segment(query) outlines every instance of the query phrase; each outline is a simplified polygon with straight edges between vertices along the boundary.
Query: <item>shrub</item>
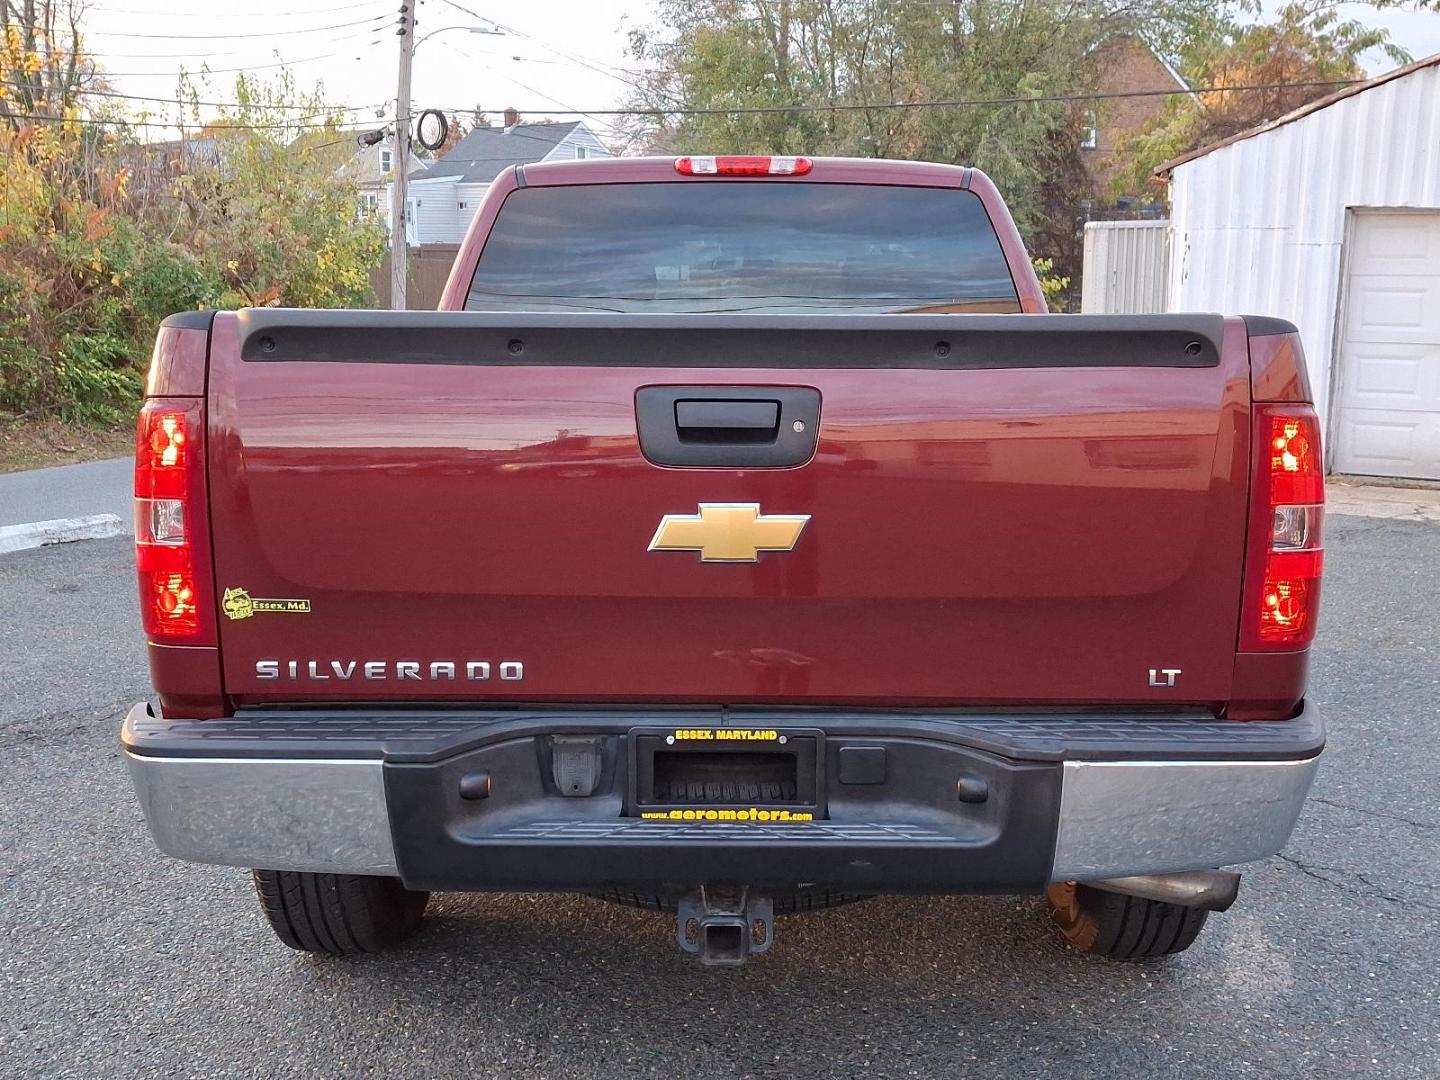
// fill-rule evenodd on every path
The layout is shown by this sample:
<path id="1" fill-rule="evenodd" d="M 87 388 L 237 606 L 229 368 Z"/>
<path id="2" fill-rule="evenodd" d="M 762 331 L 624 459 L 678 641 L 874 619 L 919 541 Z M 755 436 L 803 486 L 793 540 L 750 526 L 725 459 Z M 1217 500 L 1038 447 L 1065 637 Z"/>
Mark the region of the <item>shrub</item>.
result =
<path id="1" fill-rule="evenodd" d="M 0 130 L 0 405 L 13 411 L 108 423 L 132 411 L 138 399 L 157 322 L 175 311 L 252 305 L 359 306 L 373 301 L 368 276 L 384 255 L 384 236 L 377 221 L 357 215 L 354 188 L 336 175 L 335 159 L 289 143 L 284 123 L 297 97 L 288 78 L 269 86 L 242 78 L 236 91 L 245 108 L 200 138 L 215 151 L 197 161 L 181 154 L 187 170 L 176 176 L 169 157 L 124 137 L 124 128 L 102 128 L 74 121 Z M 344 146 L 350 140 L 333 132 L 320 146 Z"/>

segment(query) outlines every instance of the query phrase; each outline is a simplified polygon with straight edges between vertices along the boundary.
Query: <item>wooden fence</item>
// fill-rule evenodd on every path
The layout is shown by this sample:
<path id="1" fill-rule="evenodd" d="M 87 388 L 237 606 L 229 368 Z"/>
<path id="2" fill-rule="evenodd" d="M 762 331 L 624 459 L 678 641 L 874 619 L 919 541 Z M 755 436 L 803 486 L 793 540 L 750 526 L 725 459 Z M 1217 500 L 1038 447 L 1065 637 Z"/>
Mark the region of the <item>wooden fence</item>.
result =
<path id="1" fill-rule="evenodd" d="M 406 296 L 407 308 L 413 310 L 432 310 L 437 307 L 459 246 L 454 244 L 436 244 L 409 248 L 408 282 Z M 375 293 L 377 306 L 384 309 L 390 307 L 390 254 L 388 251 L 382 264 L 371 273 L 371 283 Z"/>

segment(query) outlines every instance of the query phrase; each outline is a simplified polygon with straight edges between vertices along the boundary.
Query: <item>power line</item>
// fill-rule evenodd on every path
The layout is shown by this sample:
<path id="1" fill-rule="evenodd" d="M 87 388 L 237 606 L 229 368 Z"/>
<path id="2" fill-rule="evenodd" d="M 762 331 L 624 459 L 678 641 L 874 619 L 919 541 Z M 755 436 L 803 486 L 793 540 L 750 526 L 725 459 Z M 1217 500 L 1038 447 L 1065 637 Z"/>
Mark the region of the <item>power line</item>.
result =
<path id="1" fill-rule="evenodd" d="M 277 33 L 273 30 L 245 33 L 232 33 L 214 32 L 199 34 L 157 34 L 105 31 L 102 36 L 132 39 L 157 40 L 188 40 L 192 39 L 211 40 L 219 39 L 224 40 L 248 38 L 272 38 Z M 323 32 L 362 26 L 380 25 L 389 17 L 385 14 L 378 14 L 367 18 L 328 26 L 288 29 L 283 32 L 286 36 Z"/>
<path id="2" fill-rule="evenodd" d="M 221 56 L 251 55 L 257 46 L 253 46 L 220 50 L 196 51 L 192 50 L 178 53 L 119 53 L 107 51 L 105 55 L 111 59 L 141 60 L 190 59 Z M 379 26 L 373 30 L 368 29 L 356 33 L 339 36 L 329 43 L 332 47 L 361 40 L 380 30 Z M 94 62 L 100 54 L 81 49 L 76 55 Z M 369 44 L 378 43 L 379 39 L 373 39 Z"/>
<path id="3" fill-rule="evenodd" d="M 338 124 L 326 122 L 322 123 L 300 122 L 262 123 L 201 122 L 194 124 L 178 124 L 172 121 L 150 121 L 121 118 L 114 119 L 90 117 L 85 118 L 27 112 L 0 112 L 0 120 L 14 119 L 37 120 L 71 123 L 81 126 L 94 127 L 118 126 L 123 127 L 171 129 L 193 128 L 205 132 L 217 131 L 294 130 L 341 130 Z M 376 122 L 378 127 L 392 122 L 387 118 Z"/>
<path id="4" fill-rule="evenodd" d="M 826 105 L 760 106 L 721 108 L 692 108 L 660 106 L 624 109 L 557 110 L 552 108 L 533 108 L 530 113 L 546 114 L 610 116 L 685 116 L 817 113 L 902 109 L 937 108 L 1020 104 L 1057 103 L 1153 97 L 1190 96 L 1201 94 L 1351 86 L 1365 80 L 1352 79 L 1199 87 L 1166 90 L 1080 93 L 964 99 L 934 99 L 905 102 L 841 103 Z"/>
<path id="5" fill-rule="evenodd" d="M 210 68 L 204 65 L 200 68 L 194 69 L 194 74 L 223 74 L 264 70 L 289 67 L 301 64 L 337 58 L 341 53 L 328 53 L 290 61 L 282 60 L 275 63 L 224 68 Z M 174 73 L 170 71 L 157 71 L 143 72 L 102 70 L 96 69 L 93 74 L 98 77 L 110 78 L 115 77 L 171 77 Z"/>
<path id="6" fill-rule="evenodd" d="M 490 23 L 500 29 L 530 42 L 573 64 L 588 69 L 641 93 L 657 93 L 671 105 L 678 107 L 679 103 L 669 92 L 657 86 L 644 86 L 633 77 L 633 73 L 596 61 L 581 54 L 573 54 L 560 49 L 524 31 L 480 14 L 454 0 L 442 0 L 449 6 L 467 15 Z M 598 110 L 576 113 L 593 119 L 608 113 Z M 612 127 L 612 136 L 616 133 Z"/>
<path id="7" fill-rule="evenodd" d="M 307 8 L 302 11 L 284 11 L 262 12 L 245 10 L 241 11 L 212 11 L 194 12 L 171 10 L 150 10 L 121 9 L 92 5 L 87 8 L 87 13 L 106 15 L 145 16 L 211 18 L 242 18 L 253 22 L 256 18 L 273 19 L 302 17 L 346 11 L 354 11 L 369 5 L 354 2 L 323 8 Z"/>
<path id="8" fill-rule="evenodd" d="M 588 69 L 629 86 L 633 89 L 643 89 L 630 78 L 623 74 L 616 74 L 621 70 L 586 57 L 581 54 L 573 54 L 560 49 L 522 30 L 479 13 L 453 0 L 442 0 L 449 6 L 473 18 L 479 19 L 519 38 L 533 42 L 540 47 L 577 65 Z"/>
<path id="9" fill-rule="evenodd" d="M 357 149 L 363 149 L 358 140 L 359 135 L 364 133 L 358 132 L 353 132 L 348 134 L 343 138 L 329 141 L 313 146 L 304 147 L 303 149 L 313 151 L 325 149 L 344 143 L 351 143 L 355 145 Z"/>
<path id="10" fill-rule="evenodd" d="M 574 115 L 589 117 L 607 128 L 613 126 L 600 120 L 591 113 L 581 110 L 576 110 L 566 103 L 520 81 L 498 69 L 494 73 L 529 93 L 533 93 Z M 441 41 L 440 44 L 450 49 L 459 55 L 471 60 L 477 60 L 470 53 L 448 41 Z M 519 57 L 511 57 L 512 60 L 519 60 Z"/>
<path id="11" fill-rule="evenodd" d="M 501 133 L 496 137 L 532 141 L 542 144 L 550 149 L 554 149 L 561 140 L 548 138 L 541 135 L 527 133 L 523 130 L 526 126 L 535 127 L 544 126 L 540 124 L 525 125 L 521 124 L 511 127 L 507 133 L 501 129 Z M 494 126 L 478 125 L 470 131 L 484 131 L 489 130 L 493 132 L 497 130 Z M 443 109 L 444 112 L 459 115 L 473 110 L 459 109 Z M 559 126 L 573 127 L 576 121 L 567 122 L 552 122 Z M 441 162 L 449 159 L 441 158 Z"/>
<path id="12" fill-rule="evenodd" d="M 333 104 L 323 104 L 314 108 L 303 105 L 280 104 L 264 105 L 231 101 L 190 100 L 178 98 L 131 94 L 108 90 L 77 87 L 73 94 L 76 98 L 87 96 L 162 103 L 184 106 L 200 106 L 237 109 L 250 107 L 271 108 L 282 110 L 306 110 L 310 116 L 330 112 L 365 111 L 382 107 L 385 103 L 356 106 Z M 31 84 L 0 80 L 0 85 L 27 89 Z"/>
<path id="13" fill-rule="evenodd" d="M 840 103 L 831 105 L 757 106 L 725 108 L 687 108 L 661 107 L 630 109 L 576 109 L 552 98 L 548 99 L 560 109 L 549 106 L 518 110 L 535 115 L 575 115 L 597 119 L 602 116 L 685 116 L 803 114 L 843 111 L 991 106 L 1013 104 L 1070 102 L 1191 95 L 1205 93 L 1230 93 L 1348 86 L 1364 80 L 1319 80 L 1287 83 L 1246 84 L 1162 90 L 1101 92 L 963 99 L 937 99 L 908 102 Z M 245 103 L 207 100 L 185 101 L 177 98 L 130 94 L 94 89 L 79 89 L 78 95 L 171 104 L 243 109 Z M 382 107 L 378 105 L 355 106 L 332 104 L 311 111 L 306 115 L 317 115 L 323 112 L 362 112 Z M 244 128 L 331 127 L 327 124 L 242 124 L 213 126 Z M 42 114 L 10 113 L 17 118 L 53 120 L 73 119 Z M 528 91 L 549 97 L 509 76 L 503 77 Z M 104 123 L 133 123 L 137 126 L 176 126 L 117 120 Z M 459 113 L 470 111 L 469 107 L 448 107 L 445 111 Z M 299 105 L 276 105 L 280 109 L 302 110 L 307 107 Z M 15 86 L 26 85 L 0 80 L 0 84 Z"/>
<path id="14" fill-rule="evenodd" d="M 501 137 L 537 142 L 552 150 L 557 146 L 560 140 L 547 138 L 542 136 L 523 133 L 519 128 L 525 125 L 521 125 L 512 129 Z M 476 125 L 470 131 L 495 131 L 494 126 Z M 484 164 L 484 162 L 461 161 L 457 158 L 455 163 L 470 165 Z M 458 115 L 469 110 L 452 110 L 448 109 L 442 111 Z M 447 161 L 449 157 L 436 160 L 437 164 Z M 575 122 L 570 122 L 571 127 Z"/>
<path id="15" fill-rule="evenodd" d="M 533 64 L 541 64 L 549 66 L 566 66 L 566 62 L 559 60 L 544 60 L 532 57 L 523 56 L 506 51 L 500 51 L 482 48 L 471 51 L 462 50 L 457 47 L 448 39 L 437 40 L 438 45 L 451 48 L 455 51 L 459 52 L 467 58 L 479 62 L 479 58 L 475 54 L 517 62 Z"/>

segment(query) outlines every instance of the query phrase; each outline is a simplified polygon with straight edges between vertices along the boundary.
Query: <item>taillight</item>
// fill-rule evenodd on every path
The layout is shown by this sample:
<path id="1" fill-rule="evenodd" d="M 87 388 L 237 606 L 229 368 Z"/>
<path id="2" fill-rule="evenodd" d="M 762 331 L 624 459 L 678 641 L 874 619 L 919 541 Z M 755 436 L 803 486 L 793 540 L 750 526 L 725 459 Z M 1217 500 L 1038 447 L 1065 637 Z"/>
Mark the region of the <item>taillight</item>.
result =
<path id="1" fill-rule="evenodd" d="M 199 457 L 202 415 L 198 400 L 159 398 L 146 401 L 138 418 L 134 480 L 136 549 L 143 625 L 149 639 L 161 642 L 196 643 L 214 618 L 209 609 L 210 591 L 197 576 L 195 532 L 203 518 L 203 499 Z"/>
<path id="2" fill-rule="evenodd" d="M 710 175 L 725 176 L 772 176 L 805 175 L 811 171 L 813 164 L 811 158 L 800 156 L 686 156 L 675 159 L 675 169 L 679 174 L 694 176 Z"/>
<path id="3" fill-rule="evenodd" d="M 1245 611 L 1240 644 L 1242 651 L 1292 651 L 1310 644 L 1315 634 L 1323 560 L 1322 541 L 1324 488 L 1318 417 L 1309 405 L 1256 405 L 1254 420 L 1255 464 Z"/>

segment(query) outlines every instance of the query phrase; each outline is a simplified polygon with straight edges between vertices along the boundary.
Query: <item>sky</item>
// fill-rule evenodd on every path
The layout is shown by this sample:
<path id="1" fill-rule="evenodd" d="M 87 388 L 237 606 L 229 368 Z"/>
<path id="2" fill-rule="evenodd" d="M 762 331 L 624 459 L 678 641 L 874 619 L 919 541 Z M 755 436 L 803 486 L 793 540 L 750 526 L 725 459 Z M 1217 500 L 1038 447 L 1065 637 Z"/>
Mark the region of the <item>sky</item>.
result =
<path id="1" fill-rule="evenodd" d="M 276 75 L 278 61 L 287 61 L 301 87 L 323 82 L 326 101 L 357 107 L 359 118 L 393 115 L 399 44 L 394 32 L 401 0 L 319 0 L 299 4 L 282 0 L 237 0 L 232 7 L 216 0 L 87 0 L 83 25 L 87 49 L 108 73 L 114 90 L 127 94 L 174 98 L 180 67 L 194 72 L 206 64 L 213 73 L 198 95 L 205 100 L 233 101 L 235 68 L 248 68 L 257 76 Z M 628 54 L 628 29 L 650 22 L 649 0 L 418 0 L 407 0 L 415 10 L 417 24 L 412 99 L 417 110 L 432 107 L 469 113 L 478 103 L 496 119 L 507 106 L 519 107 L 531 119 L 543 119 L 543 110 L 623 107 L 635 62 Z M 134 102 L 135 108 L 150 107 L 157 119 L 175 116 L 160 103 Z M 500 34 L 470 32 L 470 27 L 493 31 L 493 19 L 514 31 Z M 611 119 L 589 121 L 603 139 Z"/>
<path id="2" fill-rule="evenodd" d="M 1423 12 L 1388 9 L 1378 10 L 1364 3 L 1340 4 L 1338 10 L 1342 17 L 1360 21 L 1368 25 L 1385 27 L 1390 30 L 1392 42 L 1410 53 L 1415 60 L 1440 53 L 1440 12 Z M 1382 55 L 1378 54 L 1367 58 L 1367 72 L 1373 76 L 1392 69 L 1395 65 Z M 1264 4 L 1265 11 L 1272 14 L 1284 5 L 1284 0 L 1267 0 Z"/>
<path id="3" fill-rule="evenodd" d="M 273 0 L 235 0 L 232 7 L 218 0 L 86 0 L 86 45 L 110 76 L 115 91 L 174 99 L 179 68 L 213 70 L 199 96 L 224 102 L 234 98 L 234 68 L 247 68 L 257 75 L 274 75 L 280 61 L 288 62 L 302 87 L 323 82 L 326 100 L 357 108 L 354 117 L 371 120 L 393 113 L 398 46 L 394 31 L 400 0 L 314 0 L 307 4 Z M 529 119 L 575 119 L 574 110 L 624 107 L 636 63 L 628 51 L 628 33 L 653 21 L 652 0 L 409 0 L 418 21 L 413 86 L 414 107 L 468 112 L 479 104 L 497 119 L 506 106 L 518 107 Z M 1440 52 L 1440 13 L 1376 10 L 1362 4 L 1346 4 L 1341 12 L 1390 29 L 1394 41 L 1418 58 Z M 586 119 L 602 140 L 609 137 L 612 118 Z M 1393 66 L 1378 54 L 1368 65 L 1373 75 Z M 158 102 L 149 105 L 157 119 L 175 116 Z M 471 28 L 494 30 L 497 22 L 507 29 L 501 34 L 471 32 Z M 1268 12 L 1278 9 L 1282 0 L 1265 0 Z"/>

